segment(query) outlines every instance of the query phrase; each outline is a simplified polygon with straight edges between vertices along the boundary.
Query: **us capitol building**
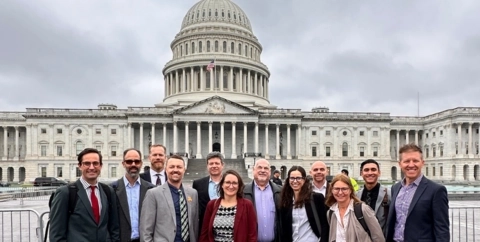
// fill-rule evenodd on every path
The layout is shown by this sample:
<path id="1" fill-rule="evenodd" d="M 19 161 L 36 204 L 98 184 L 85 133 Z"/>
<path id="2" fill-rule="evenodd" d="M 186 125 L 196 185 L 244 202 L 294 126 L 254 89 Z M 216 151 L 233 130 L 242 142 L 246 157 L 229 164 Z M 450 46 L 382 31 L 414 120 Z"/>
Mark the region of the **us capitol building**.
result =
<path id="1" fill-rule="evenodd" d="M 417 143 L 423 148 L 426 163 L 423 173 L 431 179 L 462 182 L 480 180 L 479 133 L 480 107 L 459 107 L 422 117 L 408 117 L 392 116 L 388 113 L 331 112 L 325 107 L 314 108 L 310 112 L 299 109 L 283 109 L 269 102 L 270 71 L 261 60 L 262 46 L 254 34 L 249 19 L 243 10 L 230 0 L 201 0 L 186 13 L 179 32 L 171 43 L 173 58 L 165 64 L 163 71 L 163 83 L 165 92 L 163 102 L 150 107 L 130 107 L 120 110 L 115 104 L 101 104 L 95 109 L 28 108 L 23 112 L 0 112 L 0 180 L 11 182 L 32 181 L 35 177 L 50 176 L 70 180 L 74 180 L 81 175 L 77 167 L 76 154 L 88 146 L 101 150 L 104 157 L 102 179 L 115 179 L 125 174 L 121 162 L 123 149 L 134 147 L 142 151 L 147 166 L 149 145 L 159 143 L 167 146 L 167 154 L 176 153 L 185 156 L 188 162 L 204 162 L 205 156 L 211 151 L 220 151 L 229 160 L 241 160 L 247 169 L 251 169 L 256 159 L 266 157 L 276 169 L 281 170 L 283 178 L 291 165 L 301 165 L 308 169 L 313 161 L 321 160 L 326 163 L 331 175 L 348 168 L 352 176 L 358 178 L 360 163 L 370 157 L 381 163 L 382 181 L 401 180 L 401 173 L 397 161 L 398 148 L 407 143 Z M 210 71 L 205 70 L 215 57 L 215 68 Z"/>

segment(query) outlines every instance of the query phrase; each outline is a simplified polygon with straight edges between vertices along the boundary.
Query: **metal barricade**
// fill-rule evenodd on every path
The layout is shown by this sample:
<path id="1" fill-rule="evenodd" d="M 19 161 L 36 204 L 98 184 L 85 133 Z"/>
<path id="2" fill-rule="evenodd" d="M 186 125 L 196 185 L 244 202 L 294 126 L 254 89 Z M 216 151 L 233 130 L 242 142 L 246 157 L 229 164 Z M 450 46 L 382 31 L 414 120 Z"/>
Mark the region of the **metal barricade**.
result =
<path id="1" fill-rule="evenodd" d="M 476 217 L 480 215 L 480 207 L 450 207 L 449 212 L 450 221 L 450 225 L 451 241 L 474 242 L 480 240 L 480 217 Z"/>
<path id="2" fill-rule="evenodd" d="M 0 232 L 1 230 L 0 240 L 6 242 L 20 242 L 24 241 L 27 242 L 34 241 L 43 242 L 43 228 L 42 223 L 40 220 L 40 214 L 36 211 L 32 209 L 0 209 Z"/>

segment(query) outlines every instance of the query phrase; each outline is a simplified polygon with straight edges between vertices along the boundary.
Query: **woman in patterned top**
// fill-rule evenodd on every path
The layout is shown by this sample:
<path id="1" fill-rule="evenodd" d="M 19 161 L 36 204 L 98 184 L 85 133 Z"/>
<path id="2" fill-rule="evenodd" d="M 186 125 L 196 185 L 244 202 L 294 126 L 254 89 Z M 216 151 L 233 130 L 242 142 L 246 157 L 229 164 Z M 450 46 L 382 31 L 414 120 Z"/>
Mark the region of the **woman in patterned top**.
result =
<path id="1" fill-rule="evenodd" d="M 223 175 L 221 180 L 218 185 L 217 189 L 219 194 L 219 198 L 209 201 L 206 208 L 202 229 L 199 242 L 229 242 L 238 241 L 245 242 L 249 241 L 253 242 L 257 241 L 257 224 L 255 210 L 251 201 L 243 198 L 243 192 L 244 184 L 239 174 L 233 170 L 228 170 Z"/>
<path id="2" fill-rule="evenodd" d="M 282 241 L 303 242 L 315 242 L 319 241 L 323 242 L 328 240 L 329 229 L 326 214 L 325 200 L 322 193 L 313 193 L 311 181 L 306 178 L 306 172 L 304 168 L 300 166 L 294 166 L 290 168 L 281 193 L 280 209 L 279 213 L 280 217 L 280 227 Z"/>

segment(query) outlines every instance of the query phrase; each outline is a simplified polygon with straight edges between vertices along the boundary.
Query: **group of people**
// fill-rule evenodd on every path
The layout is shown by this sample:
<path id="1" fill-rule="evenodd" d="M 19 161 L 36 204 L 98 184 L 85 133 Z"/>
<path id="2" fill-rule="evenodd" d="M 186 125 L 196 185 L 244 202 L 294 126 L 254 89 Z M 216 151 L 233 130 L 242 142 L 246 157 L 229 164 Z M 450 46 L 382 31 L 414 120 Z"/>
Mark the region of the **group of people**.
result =
<path id="1" fill-rule="evenodd" d="M 140 175 L 142 165 L 141 152 L 135 149 L 124 150 L 122 163 L 126 172 L 122 178 L 106 187 L 97 181 L 102 165 L 102 156 L 96 149 L 87 148 L 78 155 L 78 166 L 83 173 L 77 182 L 58 189 L 53 198 L 50 215 L 51 227 L 49 236 L 51 241 L 156 241 L 181 242 L 240 241 L 281 242 L 285 241 L 322 242 L 386 241 L 390 242 L 425 241 L 450 241 L 447 192 L 445 187 L 429 180 L 421 172 L 424 162 L 421 148 L 410 143 L 400 148 L 398 164 L 404 175 L 404 179 L 389 188 L 379 184 L 380 170 L 378 162 L 369 158 L 361 164 L 361 175 L 365 183 L 357 192 L 348 175 L 342 174 L 335 175 L 331 182 L 325 180 L 329 171 L 323 161 L 315 161 L 308 172 L 302 166 L 291 166 L 283 183 L 277 173 L 272 177 L 268 159 L 258 159 L 253 166 L 253 181 L 245 184 L 239 173 L 234 170 L 223 171 L 225 163 L 221 153 L 213 152 L 206 157 L 206 165 L 209 176 L 194 181 L 191 188 L 183 185 L 183 176 L 186 170 L 183 157 L 173 155 L 167 158 L 164 145 L 152 145 L 149 152 L 150 170 Z"/>

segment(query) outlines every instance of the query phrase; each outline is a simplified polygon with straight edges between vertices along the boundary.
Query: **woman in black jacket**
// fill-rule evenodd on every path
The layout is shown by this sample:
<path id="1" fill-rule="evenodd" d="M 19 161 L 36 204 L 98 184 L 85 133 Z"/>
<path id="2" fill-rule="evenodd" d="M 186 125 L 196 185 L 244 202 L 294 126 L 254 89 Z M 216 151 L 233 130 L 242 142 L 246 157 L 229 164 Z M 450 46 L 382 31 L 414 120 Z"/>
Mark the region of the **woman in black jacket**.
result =
<path id="1" fill-rule="evenodd" d="M 306 178 L 307 174 L 304 168 L 300 166 L 293 166 L 289 171 L 281 193 L 280 210 L 281 237 L 282 241 L 295 242 L 315 242 L 319 241 L 324 242 L 328 241 L 329 228 L 326 216 L 325 197 L 320 193 L 314 193 L 312 189 L 311 181 Z"/>

